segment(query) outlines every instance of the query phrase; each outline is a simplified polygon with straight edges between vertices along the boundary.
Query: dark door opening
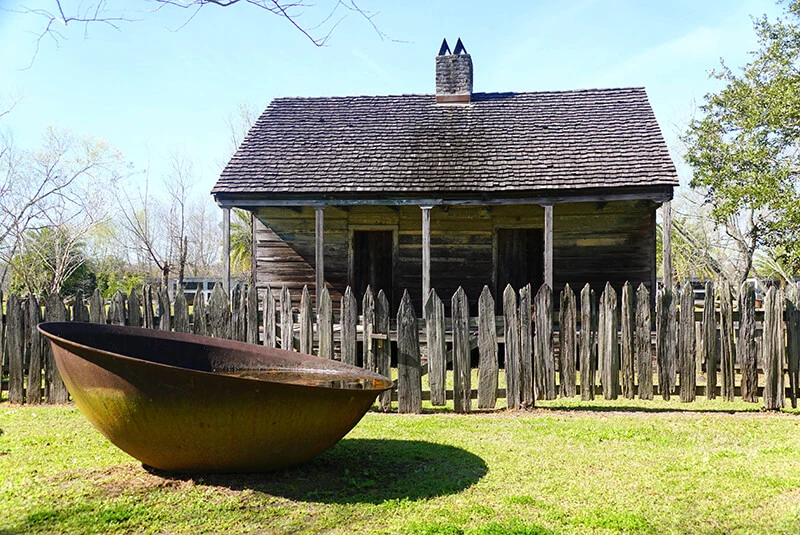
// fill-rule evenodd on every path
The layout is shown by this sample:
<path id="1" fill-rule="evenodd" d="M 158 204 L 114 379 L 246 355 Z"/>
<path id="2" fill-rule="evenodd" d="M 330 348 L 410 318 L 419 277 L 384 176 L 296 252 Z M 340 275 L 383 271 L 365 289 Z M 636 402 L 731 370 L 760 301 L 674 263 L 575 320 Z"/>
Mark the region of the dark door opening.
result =
<path id="1" fill-rule="evenodd" d="M 502 295 L 508 283 L 517 291 L 530 282 L 534 295 L 543 282 L 543 275 L 544 263 L 543 250 L 544 234 L 542 229 L 497 229 L 497 276 L 496 301 L 502 304 Z"/>
<path id="2" fill-rule="evenodd" d="M 353 289 L 360 304 L 367 287 L 371 287 L 376 298 L 379 290 L 383 290 L 389 303 L 393 306 L 393 232 L 389 230 L 367 230 L 353 232 Z"/>

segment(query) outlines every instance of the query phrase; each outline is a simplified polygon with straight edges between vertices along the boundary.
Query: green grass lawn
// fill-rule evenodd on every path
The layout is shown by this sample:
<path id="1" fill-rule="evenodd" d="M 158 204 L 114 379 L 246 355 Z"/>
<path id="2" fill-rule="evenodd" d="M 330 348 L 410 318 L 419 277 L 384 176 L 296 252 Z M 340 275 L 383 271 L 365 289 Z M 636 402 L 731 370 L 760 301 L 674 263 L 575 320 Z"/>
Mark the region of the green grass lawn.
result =
<path id="1" fill-rule="evenodd" d="M 532 534 L 591 533 L 800 534 L 800 413 L 763 413 L 753 404 L 698 401 L 692 404 L 657 401 L 581 402 L 577 399 L 543 403 L 531 413 L 498 411 L 459 415 L 440 409 L 416 416 L 371 413 L 341 442 L 320 457 L 299 468 L 269 474 L 177 476 L 151 472 L 103 439 L 74 407 L 0 407 L 0 533 L 293 533 Z"/>

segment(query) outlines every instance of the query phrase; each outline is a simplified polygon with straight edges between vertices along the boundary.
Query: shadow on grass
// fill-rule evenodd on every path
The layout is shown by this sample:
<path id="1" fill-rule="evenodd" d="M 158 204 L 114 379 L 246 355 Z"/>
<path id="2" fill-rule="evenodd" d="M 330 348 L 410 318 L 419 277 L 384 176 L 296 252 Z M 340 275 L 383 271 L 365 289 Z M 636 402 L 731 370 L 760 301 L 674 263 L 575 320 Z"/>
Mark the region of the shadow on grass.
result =
<path id="1" fill-rule="evenodd" d="M 800 412 L 788 405 L 781 410 L 766 411 L 762 405 L 755 404 L 746 408 L 727 408 L 723 406 L 716 408 L 693 408 L 691 404 L 683 404 L 673 407 L 650 407 L 638 405 L 593 405 L 589 404 L 573 405 L 562 405 L 542 406 L 538 400 L 535 407 L 513 411 L 506 409 L 474 409 L 468 413 L 459 414 L 463 416 L 498 415 L 505 414 L 515 416 L 540 412 L 605 413 L 649 413 L 653 414 L 664 413 L 709 414 L 749 414 L 763 412 L 781 413 L 800 416 Z M 433 414 L 460 415 L 450 407 L 426 407 L 422 409 L 422 414 Z"/>
<path id="2" fill-rule="evenodd" d="M 456 493 L 478 482 L 488 471 L 487 465 L 479 456 L 453 446 L 413 440 L 344 439 L 322 455 L 298 467 L 269 473 L 249 474 L 177 474 L 146 468 L 152 474 L 171 479 L 192 480 L 201 484 L 239 490 L 251 490 L 294 500 L 341 504 L 350 503 L 380 503 L 391 500 L 418 500 Z"/>
<path id="3" fill-rule="evenodd" d="M 585 405 L 580 406 L 556 406 L 548 407 L 536 406 L 535 410 L 547 412 L 585 412 L 589 413 L 596 412 L 605 412 L 612 413 L 616 412 L 631 413 L 723 413 L 732 414 L 743 411 L 739 410 L 713 409 L 691 409 L 679 407 L 647 407 L 631 405 L 597 406 Z"/>
<path id="4" fill-rule="evenodd" d="M 574 412 L 579 413 L 583 412 L 590 413 L 596 412 L 601 413 L 653 413 L 710 414 L 745 414 L 761 412 L 765 412 L 763 406 L 753 405 L 752 409 L 733 408 L 727 409 L 726 408 L 698 409 L 683 406 L 677 407 L 649 407 L 629 405 L 599 406 L 584 405 L 579 406 L 556 406 L 548 407 L 536 406 L 534 410 L 546 412 Z M 788 414 L 793 414 L 792 412 L 782 411 L 766 411 L 778 413 L 781 412 Z"/>

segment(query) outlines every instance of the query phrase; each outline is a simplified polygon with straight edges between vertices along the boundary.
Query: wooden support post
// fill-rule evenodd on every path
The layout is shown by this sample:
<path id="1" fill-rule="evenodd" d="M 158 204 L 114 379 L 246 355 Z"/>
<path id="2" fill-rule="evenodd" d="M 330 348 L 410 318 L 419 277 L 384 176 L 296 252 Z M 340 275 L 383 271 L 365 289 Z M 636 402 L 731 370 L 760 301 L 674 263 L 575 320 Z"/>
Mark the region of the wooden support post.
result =
<path id="1" fill-rule="evenodd" d="M 312 354 L 313 346 L 313 333 L 312 310 L 310 294 L 307 285 L 304 285 L 301 296 L 300 311 L 300 336 L 299 349 L 301 353 L 308 354 Z"/>
<path id="2" fill-rule="evenodd" d="M 389 304 L 387 299 L 383 290 L 379 290 L 376 301 L 375 314 L 375 333 L 387 335 L 385 338 L 377 340 L 376 353 L 376 359 L 377 373 L 381 374 L 387 377 L 391 375 L 391 343 L 389 339 L 390 320 L 389 313 Z M 392 390 L 387 390 L 378 395 L 379 410 L 383 411 L 387 411 L 391 410 L 391 406 Z"/>
<path id="3" fill-rule="evenodd" d="M 110 324 L 113 325 L 125 326 L 126 322 L 125 313 L 125 295 L 119 290 L 112 295 L 112 296 L 108 313 L 108 319 Z"/>
<path id="4" fill-rule="evenodd" d="M 621 338 L 620 351 L 620 367 L 622 378 L 622 395 L 627 399 L 633 399 L 635 395 L 635 340 L 634 291 L 632 285 L 627 281 L 622 288 L 620 323 Z"/>
<path id="5" fill-rule="evenodd" d="M 213 290 L 207 306 L 208 318 L 207 328 L 210 335 L 217 338 L 221 338 L 230 339 L 232 330 L 231 327 L 231 309 L 228 295 L 221 286 L 216 285 Z"/>
<path id="6" fill-rule="evenodd" d="M 722 381 L 721 386 L 721 395 L 727 401 L 733 401 L 735 393 L 734 385 L 735 369 L 735 354 L 734 333 L 732 305 L 732 300 L 729 283 L 723 282 L 719 293 L 720 301 L 720 361 L 721 377 Z"/>
<path id="7" fill-rule="evenodd" d="M 428 299 L 430 291 L 430 275 L 431 257 L 430 252 L 431 242 L 430 237 L 431 233 L 430 228 L 430 214 L 432 206 L 420 206 L 422 213 L 422 285 L 423 307 L 423 315 L 425 315 L 425 301 Z"/>
<path id="8" fill-rule="evenodd" d="M 24 330 L 25 326 L 24 311 L 16 295 L 10 295 L 6 304 L 7 315 L 6 328 L 6 350 L 9 380 L 8 387 L 8 398 L 11 403 L 22 404 L 24 400 L 24 367 L 25 335 Z"/>
<path id="9" fill-rule="evenodd" d="M 223 264 L 223 288 L 225 291 L 226 296 L 230 297 L 231 281 L 230 250 L 230 208 L 223 208 L 223 256 L 222 260 Z"/>
<path id="10" fill-rule="evenodd" d="M 663 288 L 672 292 L 673 288 L 672 273 L 671 240 L 672 221 L 671 202 L 667 201 L 662 206 L 662 278 Z"/>
<path id="11" fill-rule="evenodd" d="M 681 402 L 694 402 L 696 395 L 696 349 L 694 313 L 694 296 L 691 284 L 687 281 L 681 291 L 680 300 L 680 316 L 678 345 L 679 349 L 680 398 Z"/>
<path id="12" fill-rule="evenodd" d="M 741 371 L 741 396 L 744 401 L 756 403 L 758 399 L 758 354 L 756 344 L 756 322 L 755 289 L 753 283 L 745 282 L 740 286 L 739 297 L 739 338 L 736 347 L 737 358 Z"/>
<path id="13" fill-rule="evenodd" d="M 650 305 L 651 301 L 650 293 L 642 282 L 637 289 L 636 304 L 635 358 L 638 376 L 638 394 L 641 399 L 653 400 L 653 380 L 651 340 L 651 312 Z"/>
<path id="14" fill-rule="evenodd" d="M 315 260 L 315 309 L 319 315 L 320 309 L 321 293 L 325 283 L 324 272 L 324 211 L 325 205 L 315 206 Z"/>
<path id="15" fill-rule="evenodd" d="M 293 332 L 293 327 L 292 304 L 290 291 L 286 285 L 283 284 L 280 295 L 280 321 L 281 343 L 281 349 L 292 351 L 294 349 Z"/>
<path id="16" fill-rule="evenodd" d="M 160 330 L 171 331 L 171 308 L 167 289 L 162 289 L 158 292 L 159 312 L 159 326 Z M 122 306 L 124 313 L 124 303 Z"/>
<path id="17" fill-rule="evenodd" d="M 155 314 L 153 310 L 153 306 L 152 285 L 147 284 L 143 288 L 143 299 L 142 303 L 143 317 L 143 326 L 150 329 L 155 328 Z M 102 318 L 98 318 L 97 314 L 103 314 L 102 298 L 99 293 L 99 289 L 96 289 L 90 301 L 90 322 L 95 323 L 103 323 L 106 321 Z M 100 309 L 96 312 L 92 311 L 97 307 Z"/>
<path id="18" fill-rule="evenodd" d="M 783 408 L 785 395 L 784 374 L 786 357 L 784 314 L 784 299 L 783 292 L 772 287 L 767 291 L 764 302 L 763 343 L 763 353 L 762 358 L 764 370 L 764 384 L 763 397 L 765 410 L 778 410 Z"/>
<path id="19" fill-rule="evenodd" d="M 676 322 L 676 308 L 675 297 L 671 287 L 663 289 L 658 298 L 656 310 L 657 317 L 656 322 L 657 339 L 656 346 L 659 390 L 664 400 L 669 400 L 675 385 L 677 350 L 676 345 L 677 341 L 676 334 L 677 327 Z"/>
<path id="20" fill-rule="evenodd" d="M 188 308 L 188 304 L 184 295 L 183 291 L 178 291 L 174 301 L 173 308 L 174 315 L 173 330 L 176 332 L 181 332 L 188 333 L 190 330 Z M 129 305 L 131 304 L 129 300 Z"/>
<path id="21" fill-rule="evenodd" d="M 532 307 L 531 285 L 527 284 L 519 292 L 519 324 L 520 378 L 520 402 L 523 408 L 534 408 L 536 396 L 543 394 L 544 384 L 538 384 L 535 378 L 541 379 L 542 375 L 536 376 L 534 372 L 533 354 Z"/>
<path id="22" fill-rule="evenodd" d="M 428 354 L 429 386 L 431 394 L 431 405 L 436 406 L 446 406 L 446 369 L 447 365 L 446 358 L 445 321 L 445 307 L 434 288 L 426 304 L 425 313 Z"/>
<path id="23" fill-rule="evenodd" d="M 333 359 L 334 353 L 333 324 L 332 301 L 327 288 L 323 287 L 321 291 L 319 300 L 318 327 L 318 336 L 319 340 L 318 351 L 318 356 L 322 358 Z M 271 327 L 274 329 L 274 319 Z M 273 345 L 274 343 L 274 332 L 273 334 Z M 273 311 L 273 319 L 274 317 L 274 309 Z"/>
<path id="24" fill-rule="evenodd" d="M 104 301 L 99 289 L 96 288 L 89 302 L 89 321 L 93 323 L 105 324 L 106 320 Z M 152 328 L 154 325 L 145 323 L 145 327 Z M 151 317 L 152 315 L 152 307 L 151 309 Z"/>
<path id="25" fill-rule="evenodd" d="M 535 297 L 534 314 L 535 335 L 534 340 L 534 374 L 536 378 L 535 384 L 542 389 L 537 391 L 536 398 L 550 400 L 555 399 L 556 395 L 555 382 L 555 365 L 553 335 L 553 323 L 552 290 L 547 284 L 543 284 L 539 289 Z"/>
<path id="26" fill-rule="evenodd" d="M 451 298 L 451 311 L 453 334 L 453 371 L 454 393 L 454 411 L 460 413 L 470 412 L 471 408 L 471 380 L 470 357 L 469 324 L 469 310 L 467 296 L 461 286 Z"/>
<path id="27" fill-rule="evenodd" d="M 479 362 L 478 407 L 482 409 L 494 409 L 496 405 L 498 382 L 498 359 L 497 336 L 495 321 L 495 302 L 487 285 L 484 287 L 479 299 L 478 312 L 478 320 L 479 330 L 478 334 Z"/>
<path id="28" fill-rule="evenodd" d="M 362 304 L 363 326 L 362 330 L 363 334 L 363 340 L 362 367 L 373 372 L 377 371 L 373 334 L 375 323 L 375 299 L 371 287 L 368 285 L 362 299 Z"/>
<path id="29" fill-rule="evenodd" d="M 612 286 L 607 282 L 601 298 L 599 326 L 598 333 L 598 364 L 601 374 L 602 387 L 604 398 L 608 400 L 618 399 L 619 389 L 619 352 L 617 336 L 617 315 L 618 301 L 616 292 Z"/>
<path id="30" fill-rule="evenodd" d="M 25 324 L 25 335 L 28 354 L 28 370 L 25 399 L 27 404 L 40 404 L 42 400 L 43 354 L 41 336 L 36 328 L 41 319 L 41 312 L 39 304 L 34 296 L 29 296 L 23 313 L 26 317 Z"/>
<path id="31" fill-rule="evenodd" d="M 83 292 L 78 290 L 75 297 L 75 302 L 72 314 L 72 321 L 85 322 L 89 322 L 89 312 L 85 302 Z M 135 326 L 140 327 L 141 325 L 141 316 L 138 309 L 139 303 L 138 295 L 135 301 L 137 308 L 137 312 L 138 320 Z M 131 295 L 137 295 L 136 291 L 132 288 Z"/>
<path id="32" fill-rule="evenodd" d="M 579 340 L 581 377 L 580 381 L 581 385 L 581 399 L 585 401 L 594 399 L 596 365 L 594 358 L 594 328 L 596 312 L 594 297 L 589 284 L 587 282 L 580 293 L 581 307 L 581 328 Z"/>
<path id="33" fill-rule="evenodd" d="M 559 384 L 561 397 L 570 398 L 576 396 L 576 382 L 577 338 L 576 296 L 568 283 L 561 293 L 560 301 L 559 324 L 560 352 L 559 356 L 560 360 L 559 370 L 560 376 Z"/>
<path id="34" fill-rule="evenodd" d="M 505 342 L 504 347 L 505 351 L 504 355 L 505 367 L 507 408 L 514 410 L 521 408 L 521 373 L 520 340 L 517 300 L 516 293 L 510 284 L 505 287 L 503 295 L 504 337 Z"/>
<path id="35" fill-rule="evenodd" d="M 253 344 L 258 344 L 259 342 L 258 294 L 255 284 L 250 284 L 247 290 L 246 299 L 246 342 Z"/>
<path id="36" fill-rule="evenodd" d="M 421 372 L 419 342 L 416 318 L 409 294 L 405 291 L 401 301 L 397 316 L 398 346 L 398 412 L 403 413 L 421 413 Z"/>
<path id="37" fill-rule="evenodd" d="M 357 330 L 358 306 L 356 298 L 350 286 L 347 286 L 344 294 L 341 299 L 340 338 L 341 362 L 352 365 L 357 365 Z"/>
<path id="38" fill-rule="evenodd" d="M 553 205 L 544 205 L 544 282 L 549 288 L 553 289 Z"/>
<path id="39" fill-rule="evenodd" d="M 790 396 L 792 408 L 796 408 L 798 395 L 800 378 L 800 283 L 789 284 L 786 295 L 787 345 L 787 362 L 789 381 Z"/>
<path id="40" fill-rule="evenodd" d="M 193 330 L 194 334 L 206 336 L 208 335 L 208 320 L 207 316 L 204 292 L 201 288 L 198 288 L 195 295 L 193 305 Z"/>
<path id="41" fill-rule="evenodd" d="M 713 282 L 709 281 L 705 285 L 705 293 L 701 332 L 702 336 L 701 342 L 702 346 L 702 360 L 705 364 L 706 370 L 706 395 L 707 399 L 716 399 L 718 363 L 717 340 L 717 324 L 715 312 L 715 291 Z"/>
<path id="42" fill-rule="evenodd" d="M 45 398 L 47 403 L 65 403 L 69 401 L 69 394 L 54 360 L 50 344 L 46 343 L 44 346 L 45 384 Z M 69 316 L 68 312 L 61 297 L 57 294 L 53 293 L 48 298 L 45 303 L 45 321 L 67 321 Z"/>
<path id="43" fill-rule="evenodd" d="M 141 327 L 142 318 L 141 317 L 139 296 L 137 290 L 131 287 L 128 298 L 128 325 L 136 327 Z M 178 295 L 183 295 L 180 291 Z M 76 299 L 76 307 L 77 305 L 77 297 Z M 74 317 L 72 321 L 76 321 Z M 82 319 L 77 321 L 83 321 Z"/>

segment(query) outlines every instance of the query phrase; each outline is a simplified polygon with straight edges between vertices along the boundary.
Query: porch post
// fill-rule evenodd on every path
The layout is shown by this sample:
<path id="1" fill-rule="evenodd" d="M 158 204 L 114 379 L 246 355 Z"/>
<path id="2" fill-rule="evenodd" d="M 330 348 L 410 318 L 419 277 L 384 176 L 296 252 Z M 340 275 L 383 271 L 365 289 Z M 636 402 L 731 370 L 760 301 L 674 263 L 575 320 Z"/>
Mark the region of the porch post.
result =
<path id="1" fill-rule="evenodd" d="M 231 280 L 230 249 L 230 208 L 223 208 L 223 279 L 223 287 L 227 295 L 230 296 Z"/>
<path id="2" fill-rule="evenodd" d="M 553 289 L 553 204 L 543 205 L 544 209 L 544 281 L 552 291 Z"/>
<path id="3" fill-rule="evenodd" d="M 320 297 L 325 284 L 324 271 L 324 205 L 314 205 L 316 222 L 315 231 L 315 281 L 316 287 L 315 291 L 316 299 L 316 310 L 319 314 L 320 306 Z"/>
<path id="4" fill-rule="evenodd" d="M 430 289 L 430 267 L 431 263 L 430 250 L 430 213 L 432 206 L 420 206 L 422 213 L 422 289 L 423 317 L 425 314 L 425 305 Z"/>

